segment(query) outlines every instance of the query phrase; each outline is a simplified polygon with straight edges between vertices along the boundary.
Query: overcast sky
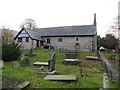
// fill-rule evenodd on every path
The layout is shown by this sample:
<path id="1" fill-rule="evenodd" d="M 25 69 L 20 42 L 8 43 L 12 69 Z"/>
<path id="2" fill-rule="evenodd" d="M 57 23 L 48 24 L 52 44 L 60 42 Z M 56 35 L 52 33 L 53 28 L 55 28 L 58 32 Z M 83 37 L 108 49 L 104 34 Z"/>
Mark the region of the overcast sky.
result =
<path id="1" fill-rule="evenodd" d="M 36 21 L 38 27 L 40 28 L 51 27 L 62 26 L 81 25 L 89 25 L 93 24 L 94 17 L 94 13 L 96 13 L 97 19 L 97 29 L 98 35 L 102 36 L 106 36 L 105 35 L 113 21 L 113 17 L 114 19 L 118 14 L 118 1 L 120 0 L 0 0 L 0 26 L 4 26 L 2 25 L 9 27 L 9 28 L 14 30 L 19 31 L 20 23 L 21 23 L 26 19 L 30 18 Z"/>

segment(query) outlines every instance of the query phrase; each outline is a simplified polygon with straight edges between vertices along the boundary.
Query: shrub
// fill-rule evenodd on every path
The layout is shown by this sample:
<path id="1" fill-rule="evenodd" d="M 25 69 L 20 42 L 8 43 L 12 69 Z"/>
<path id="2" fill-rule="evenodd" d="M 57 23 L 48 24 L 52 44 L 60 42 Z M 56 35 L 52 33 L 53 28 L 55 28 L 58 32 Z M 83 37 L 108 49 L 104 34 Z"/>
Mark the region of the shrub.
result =
<path id="1" fill-rule="evenodd" d="M 2 44 L 2 57 L 3 61 L 7 62 L 8 61 L 12 61 L 17 59 L 21 54 L 20 45 L 13 43 L 8 43 L 6 42 Z"/>

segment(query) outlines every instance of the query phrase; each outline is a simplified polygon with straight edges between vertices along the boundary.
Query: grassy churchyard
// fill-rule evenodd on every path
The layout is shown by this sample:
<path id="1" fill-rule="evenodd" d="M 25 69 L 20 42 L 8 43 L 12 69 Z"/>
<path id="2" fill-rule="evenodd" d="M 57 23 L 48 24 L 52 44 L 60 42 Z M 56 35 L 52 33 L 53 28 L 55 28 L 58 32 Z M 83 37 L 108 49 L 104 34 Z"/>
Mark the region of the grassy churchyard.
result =
<path id="1" fill-rule="evenodd" d="M 2 75 L 7 77 L 14 78 L 22 80 L 29 81 L 31 84 L 26 88 L 103 88 L 103 70 L 101 69 L 101 65 L 99 61 L 95 61 L 85 60 L 85 56 L 96 56 L 96 53 L 88 52 L 79 52 L 79 59 L 82 63 L 83 78 L 82 76 L 81 78 L 80 70 L 80 66 L 76 65 L 65 65 L 61 62 L 63 62 L 65 58 L 65 53 L 60 53 L 59 51 L 55 50 L 37 49 L 33 50 L 34 53 L 39 53 L 38 55 L 30 57 L 29 56 L 25 56 L 24 59 L 30 59 L 30 66 L 27 66 L 23 67 L 19 66 L 18 68 L 12 68 L 12 62 L 5 62 L 4 65 L 4 69 L 2 71 Z M 42 79 L 47 75 L 41 74 L 36 73 L 40 71 L 40 67 L 38 66 L 34 66 L 33 63 L 38 61 L 41 62 L 46 62 L 50 59 L 53 52 L 55 52 L 56 56 L 55 69 L 57 73 L 55 74 L 60 75 L 77 75 L 77 77 L 76 81 L 49 81 Z M 113 81 L 111 82 L 110 83 L 110 88 L 117 88 L 117 84 Z M 26 50 L 24 50 L 23 53 L 28 53 L 28 51 Z M 21 62 L 20 57 L 18 60 L 19 64 Z M 47 66 L 46 68 L 45 66 L 45 70 L 48 70 Z M 3 86 L 5 86 L 4 84 Z"/>

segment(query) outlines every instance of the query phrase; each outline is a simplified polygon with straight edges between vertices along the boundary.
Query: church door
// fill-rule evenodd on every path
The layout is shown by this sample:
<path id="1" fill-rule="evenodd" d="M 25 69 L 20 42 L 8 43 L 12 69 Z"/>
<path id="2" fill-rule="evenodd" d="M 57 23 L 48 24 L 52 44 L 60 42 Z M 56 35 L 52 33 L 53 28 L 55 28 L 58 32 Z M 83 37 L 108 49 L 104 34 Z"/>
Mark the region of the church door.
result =
<path id="1" fill-rule="evenodd" d="M 36 48 L 40 47 L 39 46 L 39 41 L 37 39 L 37 41 L 36 45 L 37 43 Z"/>
<path id="2" fill-rule="evenodd" d="M 79 43 L 76 43 L 75 46 L 75 50 L 79 51 L 80 50 L 80 46 Z"/>

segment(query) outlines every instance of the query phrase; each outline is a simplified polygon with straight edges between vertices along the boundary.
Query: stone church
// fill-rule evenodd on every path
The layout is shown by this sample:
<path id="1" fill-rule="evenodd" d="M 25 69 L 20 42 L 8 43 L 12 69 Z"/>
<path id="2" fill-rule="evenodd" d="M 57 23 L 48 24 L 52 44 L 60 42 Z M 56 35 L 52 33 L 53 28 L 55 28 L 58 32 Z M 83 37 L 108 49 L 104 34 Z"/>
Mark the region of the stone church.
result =
<path id="1" fill-rule="evenodd" d="M 39 48 L 44 48 L 46 46 L 51 46 L 55 48 L 56 49 L 68 49 L 72 50 L 87 51 L 93 51 L 97 50 L 97 37 L 96 20 L 96 14 L 94 14 L 94 21 L 92 25 L 84 25 L 68 26 L 55 27 L 45 28 L 35 28 L 34 30 L 30 30 L 22 28 L 19 33 L 15 36 L 15 42 L 21 44 L 21 46 L 23 49 L 27 49 L 34 48 L 32 49 Z"/>

